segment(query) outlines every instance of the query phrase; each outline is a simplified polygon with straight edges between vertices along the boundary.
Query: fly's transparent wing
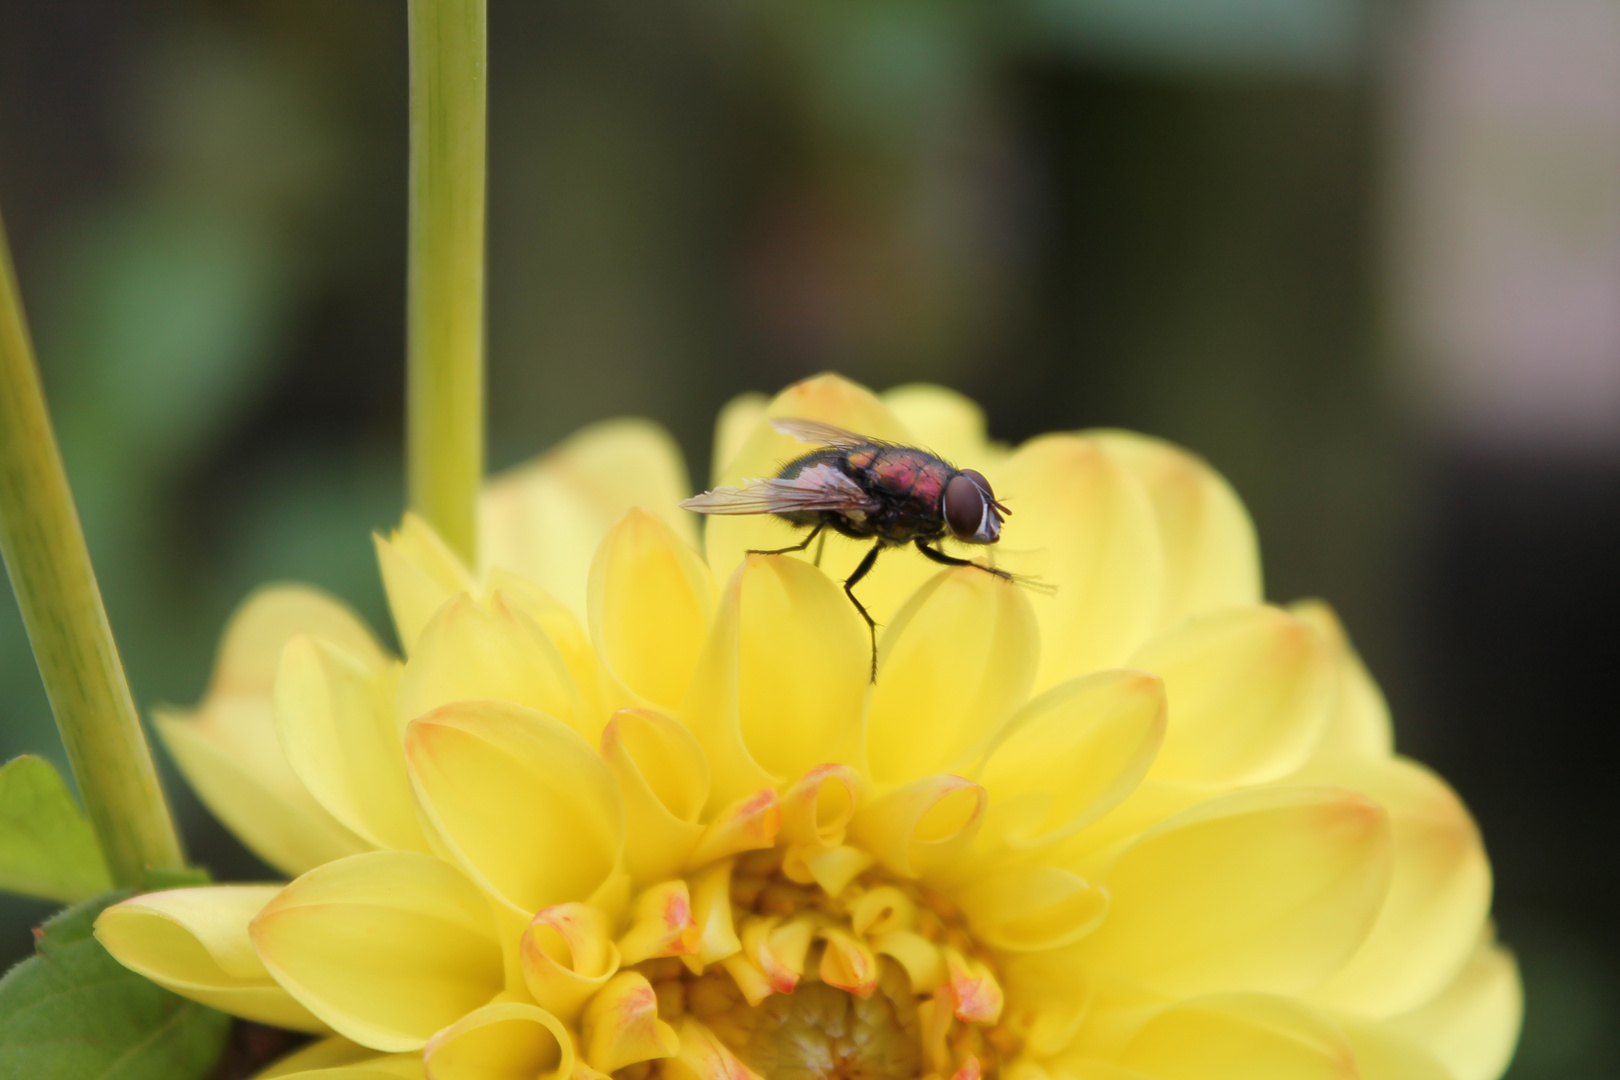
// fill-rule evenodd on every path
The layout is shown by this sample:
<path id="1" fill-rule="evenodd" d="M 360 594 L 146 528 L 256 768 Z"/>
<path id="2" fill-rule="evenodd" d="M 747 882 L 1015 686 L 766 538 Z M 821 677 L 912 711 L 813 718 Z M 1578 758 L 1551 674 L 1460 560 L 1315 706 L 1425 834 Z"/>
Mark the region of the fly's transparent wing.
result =
<path id="1" fill-rule="evenodd" d="M 775 430 L 805 443 L 844 449 L 849 449 L 877 445 L 889 445 L 880 440 L 854 433 L 830 424 L 795 418 L 773 418 L 769 422 Z"/>
<path id="2" fill-rule="evenodd" d="M 799 512 L 826 511 L 845 513 L 874 513 L 881 506 L 855 482 L 832 465 L 820 465 L 805 470 L 794 478 L 746 479 L 741 486 L 722 486 L 683 501 L 681 507 L 698 513 L 718 515 L 784 514 Z"/>

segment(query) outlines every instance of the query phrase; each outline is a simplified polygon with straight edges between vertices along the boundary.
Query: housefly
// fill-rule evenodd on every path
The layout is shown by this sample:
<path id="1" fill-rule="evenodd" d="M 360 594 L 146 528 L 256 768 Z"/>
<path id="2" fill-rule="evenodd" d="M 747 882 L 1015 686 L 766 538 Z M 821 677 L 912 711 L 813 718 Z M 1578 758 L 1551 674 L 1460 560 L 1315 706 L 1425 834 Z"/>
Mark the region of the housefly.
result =
<path id="1" fill-rule="evenodd" d="M 974 469 L 960 470 L 925 450 L 862 436 L 828 424 L 800 419 L 772 419 L 771 424 L 779 432 L 821 447 L 786 464 L 776 477 L 744 480 L 741 486 L 722 486 L 683 501 L 680 506 L 705 515 L 771 515 L 809 531 L 798 544 L 750 554 L 781 554 L 804 550 L 827 529 L 873 545 L 843 584 L 847 596 L 868 625 L 873 645 L 873 679 L 876 674 L 875 621 L 853 592 L 884 550 L 910 544 L 932 561 L 949 566 L 973 566 L 1010 581 L 1010 573 L 947 554 L 934 545 L 948 536 L 963 543 L 988 545 L 998 542 L 1007 507 L 997 500 L 987 479 Z"/>

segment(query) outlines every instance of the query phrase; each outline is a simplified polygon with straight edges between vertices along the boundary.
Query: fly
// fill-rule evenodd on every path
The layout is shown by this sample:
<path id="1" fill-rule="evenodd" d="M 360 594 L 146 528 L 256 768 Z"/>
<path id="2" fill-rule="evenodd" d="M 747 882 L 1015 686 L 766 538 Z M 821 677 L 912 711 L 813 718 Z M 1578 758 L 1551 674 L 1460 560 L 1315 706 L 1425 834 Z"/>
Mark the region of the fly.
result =
<path id="1" fill-rule="evenodd" d="M 883 550 L 910 544 L 932 561 L 949 566 L 974 566 L 1003 579 L 1014 580 L 1009 572 L 946 554 L 935 545 L 947 535 L 963 543 L 987 545 L 997 543 L 1008 508 L 997 500 L 987 479 L 974 469 L 960 470 L 925 450 L 869 438 L 827 424 L 801 419 L 772 419 L 771 424 L 779 432 L 822 447 L 787 463 L 776 477 L 744 480 L 741 486 L 722 486 L 683 501 L 681 507 L 706 515 L 773 515 L 808 532 L 797 545 L 750 554 L 782 554 L 804 550 L 827 528 L 852 539 L 875 542 L 844 583 L 844 591 L 868 625 L 872 641 L 872 678 L 876 677 L 875 621 L 852 591 L 870 571 Z"/>

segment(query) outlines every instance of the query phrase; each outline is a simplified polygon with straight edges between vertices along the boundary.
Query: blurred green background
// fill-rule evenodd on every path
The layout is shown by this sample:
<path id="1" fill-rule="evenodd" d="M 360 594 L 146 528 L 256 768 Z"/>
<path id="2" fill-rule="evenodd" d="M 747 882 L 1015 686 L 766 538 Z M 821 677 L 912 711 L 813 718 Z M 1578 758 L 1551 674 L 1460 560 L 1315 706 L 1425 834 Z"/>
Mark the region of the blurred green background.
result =
<path id="1" fill-rule="evenodd" d="M 702 0 L 670 5 L 491 0 L 490 464 L 516 463 L 593 419 L 648 414 L 676 432 L 696 479 L 707 475 L 711 420 L 725 399 L 833 367 L 878 388 L 918 379 L 946 382 L 984 402 L 997 438 L 1107 423 L 1156 432 L 1201 452 L 1232 479 L 1256 515 L 1273 599 L 1320 594 L 1336 604 L 1393 701 L 1401 747 L 1447 774 L 1478 814 L 1495 861 L 1501 934 L 1522 958 L 1530 1007 L 1514 1080 L 1620 1075 L 1620 875 L 1612 851 L 1620 741 L 1612 693 L 1620 529 L 1620 317 L 1620 129 L 1620 16 L 1612 0 L 817 0 Z M 401 507 L 405 110 L 405 6 L 380 0 L 0 0 L 0 192 L 58 429 L 111 616 L 139 701 L 189 703 L 201 695 L 222 621 L 249 588 L 268 579 L 312 580 L 387 625 L 368 532 L 395 523 Z M 14 604 L 0 601 L 0 753 L 41 752 L 65 765 Z M 270 876 L 208 816 L 164 762 L 192 852 L 225 878 Z M 45 906 L 0 900 L 0 960 L 22 956 Z"/>

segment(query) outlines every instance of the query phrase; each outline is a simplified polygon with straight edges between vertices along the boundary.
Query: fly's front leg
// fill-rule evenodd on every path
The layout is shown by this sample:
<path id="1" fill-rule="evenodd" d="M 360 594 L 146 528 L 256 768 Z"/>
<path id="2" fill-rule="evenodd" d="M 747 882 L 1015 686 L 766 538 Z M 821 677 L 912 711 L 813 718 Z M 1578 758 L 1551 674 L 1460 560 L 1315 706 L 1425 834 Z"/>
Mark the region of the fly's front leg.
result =
<path id="1" fill-rule="evenodd" d="M 877 654 L 875 634 L 875 622 L 865 607 L 854 595 L 853 588 L 870 572 L 884 544 L 880 541 L 868 552 L 844 584 L 844 591 L 859 613 L 868 624 L 871 641 L 871 681 L 875 683 L 877 671 Z"/>
<path id="2" fill-rule="evenodd" d="M 1007 571 L 981 564 L 972 560 L 955 557 L 933 548 L 929 547 L 925 541 L 919 539 L 914 543 L 918 550 L 929 559 L 937 563 L 948 566 L 972 566 L 1005 580 L 1013 580 L 1013 575 Z"/>
<path id="3" fill-rule="evenodd" d="M 770 550 L 749 549 L 747 554 L 776 555 L 791 553 L 805 550 L 811 542 L 826 528 L 827 522 L 823 520 L 815 525 L 800 543 L 783 548 Z M 818 552 L 818 566 L 819 564 L 819 550 Z"/>

